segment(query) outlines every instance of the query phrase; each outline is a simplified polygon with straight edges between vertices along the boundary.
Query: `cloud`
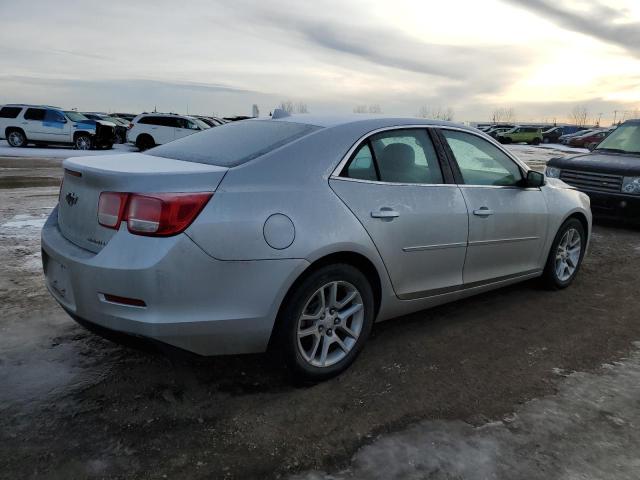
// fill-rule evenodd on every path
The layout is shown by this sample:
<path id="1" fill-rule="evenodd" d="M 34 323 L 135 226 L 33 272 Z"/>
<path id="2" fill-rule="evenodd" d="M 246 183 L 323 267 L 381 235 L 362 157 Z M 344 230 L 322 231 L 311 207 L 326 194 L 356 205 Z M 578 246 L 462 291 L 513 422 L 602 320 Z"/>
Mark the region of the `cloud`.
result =
<path id="1" fill-rule="evenodd" d="M 565 29 L 593 37 L 602 41 L 616 45 L 625 49 L 635 56 L 640 58 L 640 21 L 626 22 L 629 12 L 625 9 L 616 9 L 595 0 L 585 5 L 587 9 L 580 11 L 563 6 L 556 0 L 503 0 L 509 3 L 524 8 L 552 21 Z"/>

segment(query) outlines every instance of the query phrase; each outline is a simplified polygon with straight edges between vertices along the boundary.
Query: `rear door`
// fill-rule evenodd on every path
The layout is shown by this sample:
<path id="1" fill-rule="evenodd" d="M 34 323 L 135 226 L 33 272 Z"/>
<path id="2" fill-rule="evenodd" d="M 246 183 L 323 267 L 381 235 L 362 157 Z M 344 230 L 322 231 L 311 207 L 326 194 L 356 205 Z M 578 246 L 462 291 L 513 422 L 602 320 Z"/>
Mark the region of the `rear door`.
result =
<path id="1" fill-rule="evenodd" d="M 45 129 L 43 124 L 45 119 L 46 109 L 42 108 L 36 108 L 30 107 L 25 111 L 21 127 L 25 130 L 26 135 L 29 140 L 34 140 L 38 141 L 47 140 Z"/>
<path id="2" fill-rule="evenodd" d="M 373 135 L 358 145 L 339 176 L 333 176 L 330 181 L 331 187 L 353 212 L 372 238 L 386 266 L 396 293 L 400 299 L 419 298 L 461 288 L 468 229 L 467 209 L 460 189 L 448 180 L 450 173 L 437 154 L 427 129 L 423 128 L 404 128 L 390 130 Z"/>
<path id="3" fill-rule="evenodd" d="M 541 269 L 544 256 L 543 248 L 547 229 L 547 207 L 541 188 L 522 188 L 523 169 L 501 149 L 484 138 L 469 132 L 442 128 L 440 132 L 450 154 L 456 177 L 469 210 L 469 239 L 463 277 L 465 286 L 527 274 Z"/>

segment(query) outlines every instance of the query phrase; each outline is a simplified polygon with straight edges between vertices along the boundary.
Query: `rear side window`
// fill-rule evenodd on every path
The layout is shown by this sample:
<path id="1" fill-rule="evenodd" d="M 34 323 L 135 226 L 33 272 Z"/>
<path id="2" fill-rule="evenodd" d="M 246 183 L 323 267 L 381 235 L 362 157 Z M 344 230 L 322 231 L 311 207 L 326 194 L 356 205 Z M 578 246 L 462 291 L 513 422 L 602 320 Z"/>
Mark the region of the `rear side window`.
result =
<path id="1" fill-rule="evenodd" d="M 21 107 L 4 107 L 0 109 L 0 118 L 16 118 L 22 109 Z"/>
<path id="2" fill-rule="evenodd" d="M 340 176 L 351 178 L 367 180 L 377 180 L 390 183 L 425 184 L 438 184 L 443 183 L 443 178 L 436 153 L 426 129 L 405 129 L 403 130 L 392 130 L 371 136 L 356 152 Z"/>
<path id="3" fill-rule="evenodd" d="M 137 123 L 163 126 L 168 126 L 166 120 L 165 122 L 165 117 L 150 116 L 144 117 L 143 117 L 137 121 Z"/>
<path id="4" fill-rule="evenodd" d="M 27 120 L 41 121 L 44 120 L 46 111 L 47 110 L 35 108 L 28 108 L 25 113 L 24 115 L 24 119 Z"/>
<path id="5" fill-rule="evenodd" d="M 248 120 L 224 125 L 217 128 L 208 129 L 152 149 L 144 153 L 151 155 L 198 163 L 228 167 L 240 165 L 294 141 L 321 128 L 317 126 L 287 122 L 268 120 Z"/>

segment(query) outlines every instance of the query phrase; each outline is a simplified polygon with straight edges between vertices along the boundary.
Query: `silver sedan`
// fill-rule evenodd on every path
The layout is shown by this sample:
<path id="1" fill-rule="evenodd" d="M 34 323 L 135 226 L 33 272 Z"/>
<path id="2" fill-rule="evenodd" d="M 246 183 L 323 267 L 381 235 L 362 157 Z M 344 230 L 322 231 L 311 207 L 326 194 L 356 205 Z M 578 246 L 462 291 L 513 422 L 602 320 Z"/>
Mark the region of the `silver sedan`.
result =
<path id="1" fill-rule="evenodd" d="M 271 347 L 282 354 L 295 374 L 317 381 L 339 373 L 352 363 L 365 344 L 374 323 L 535 277 L 556 289 L 567 287 L 575 278 L 588 245 L 591 229 L 589 197 L 561 182 L 534 172 L 485 134 L 456 124 L 401 118 L 288 116 L 231 123 L 140 153 L 66 160 L 58 207 L 52 213 L 41 233 L 46 285 L 59 304 L 80 323 L 103 334 L 126 334 L 147 338 L 204 355 L 261 352 Z"/>

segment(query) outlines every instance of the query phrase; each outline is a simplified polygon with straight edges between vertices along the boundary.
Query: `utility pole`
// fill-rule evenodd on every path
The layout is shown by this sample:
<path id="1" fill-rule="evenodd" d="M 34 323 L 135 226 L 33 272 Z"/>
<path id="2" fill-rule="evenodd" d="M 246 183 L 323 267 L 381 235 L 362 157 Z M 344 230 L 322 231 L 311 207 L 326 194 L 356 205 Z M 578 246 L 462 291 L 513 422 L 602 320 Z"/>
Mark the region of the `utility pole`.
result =
<path id="1" fill-rule="evenodd" d="M 617 112 L 619 111 L 615 110 L 614 111 L 614 118 L 613 125 L 617 124 L 616 123 L 617 117 Z"/>

